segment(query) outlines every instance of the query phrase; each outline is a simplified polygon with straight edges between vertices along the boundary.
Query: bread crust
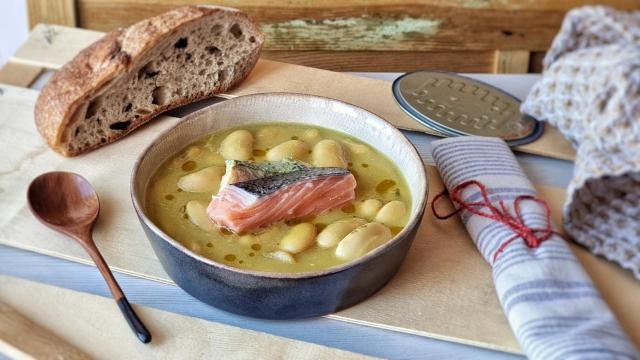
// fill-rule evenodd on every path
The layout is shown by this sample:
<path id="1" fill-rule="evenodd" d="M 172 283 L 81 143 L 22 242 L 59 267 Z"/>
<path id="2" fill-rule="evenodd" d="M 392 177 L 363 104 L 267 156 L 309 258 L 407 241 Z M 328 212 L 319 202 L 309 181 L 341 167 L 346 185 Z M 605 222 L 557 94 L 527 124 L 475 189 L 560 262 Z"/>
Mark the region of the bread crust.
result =
<path id="1" fill-rule="evenodd" d="M 250 20 L 248 16 L 236 9 L 216 6 L 199 5 L 181 7 L 155 17 L 144 20 L 129 27 L 116 29 L 110 32 L 80 52 L 51 77 L 40 93 L 35 106 L 35 118 L 37 129 L 51 148 L 65 156 L 74 156 L 108 144 L 119 139 L 164 111 L 223 92 L 244 80 L 257 62 L 264 39 L 257 24 Z M 219 12 L 226 12 L 246 19 L 256 35 L 257 51 L 248 56 L 243 70 L 232 80 L 208 91 L 196 94 L 190 98 L 182 98 L 160 107 L 132 122 L 128 129 L 102 143 L 76 151 L 69 151 L 64 145 L 63 136 L 75 112 L 90 98 L 122 74 L 129 70 L 152 48 L 175 32 L 177 28 Z"/>

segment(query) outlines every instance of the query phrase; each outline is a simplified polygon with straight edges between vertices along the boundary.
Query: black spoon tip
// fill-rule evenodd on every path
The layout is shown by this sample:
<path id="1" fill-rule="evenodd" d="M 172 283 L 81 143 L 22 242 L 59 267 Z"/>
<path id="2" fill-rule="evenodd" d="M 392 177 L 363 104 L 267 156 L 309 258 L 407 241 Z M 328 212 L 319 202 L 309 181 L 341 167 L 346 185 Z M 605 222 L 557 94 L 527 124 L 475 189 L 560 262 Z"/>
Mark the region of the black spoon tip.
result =
<path id="1" fill-rule="evenodd" d="M 120 309 L 128 323 L 130 327 L 134 332 L 140 341 L 145 344 L 151 342 L 152 338 L 150 333 L 142 322 L 139 318 L 130 304 L 124 296 L 118 300 L 117 303 Z"/>

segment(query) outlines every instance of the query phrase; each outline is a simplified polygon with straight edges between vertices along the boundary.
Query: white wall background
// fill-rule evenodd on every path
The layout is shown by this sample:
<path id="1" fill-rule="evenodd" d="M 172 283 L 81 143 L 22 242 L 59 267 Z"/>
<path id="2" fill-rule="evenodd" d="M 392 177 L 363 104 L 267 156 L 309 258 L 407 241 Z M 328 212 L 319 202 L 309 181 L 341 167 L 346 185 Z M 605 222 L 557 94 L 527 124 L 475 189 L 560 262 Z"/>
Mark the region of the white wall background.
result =
<path id="1" fill-rule="evenodd" d="M 0 66 L 2 66 L 26 38 L 28 33 L 28 25 L 26 5 L 26 0 L 0 0 Z"/>

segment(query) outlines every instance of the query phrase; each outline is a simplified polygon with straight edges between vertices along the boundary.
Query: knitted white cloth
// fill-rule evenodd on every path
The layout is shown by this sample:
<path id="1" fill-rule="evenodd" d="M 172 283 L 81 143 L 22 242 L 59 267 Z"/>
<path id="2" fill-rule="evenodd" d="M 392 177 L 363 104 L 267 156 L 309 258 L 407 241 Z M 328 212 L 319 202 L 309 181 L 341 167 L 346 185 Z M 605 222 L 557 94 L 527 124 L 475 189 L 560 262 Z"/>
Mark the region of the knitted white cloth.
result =
<path id="1" fill-rule="evenodd" d="M 578 243 L 632 271 L 636 278 L 640 279 L 640 12 L 620 12 L 607 7 L 579 7 L 568 13 L 559 32 L 544 60 L 544 70 L 542 78 L 534 87 L 522 106 L 522 111 L 556 126 L 569 139 L 577 149 L 574 177 L 569 185 L 567 201 L 564 208 L 564 228 Z"/>

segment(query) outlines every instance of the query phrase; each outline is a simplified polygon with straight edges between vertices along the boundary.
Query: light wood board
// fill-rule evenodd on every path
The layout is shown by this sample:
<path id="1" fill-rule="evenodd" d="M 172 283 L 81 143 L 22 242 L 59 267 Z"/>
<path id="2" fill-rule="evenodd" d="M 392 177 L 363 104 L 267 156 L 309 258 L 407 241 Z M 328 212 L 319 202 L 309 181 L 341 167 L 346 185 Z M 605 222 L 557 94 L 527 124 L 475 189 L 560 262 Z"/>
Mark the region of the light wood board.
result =
<path id="1" fill-rule="evenodd" d="M 172 283 L 155 256 L 138 222 L 130 202 L 129 189 L 129 176 L 135 157 L 162 131 L 177 123 L 179 119 L 164 116 L 150 123 L 115 144 L 76 158 L 63 158 L 46 147 L 37 133 L 33 119 L 33 107 L 37 91 L 9 86 L 0 86 L 3 91 L 0 101 L 0 142 L 3 146 L 5 160 L 0 164 L 0 243 L 84 263 L 91 262 L 78 245 L 39 224 L 30 213 L 25 202 L 26 189 L 31 179 L 45 171 L 64 170 L 80 173 L 92 183 L 100 196 L 101 213 L 94 232 L 94 237 L 105 258 L 114 270 L 165 283 Z M 436 223 L 428 210 L 407 259 L 397 275 L 384 289 L 368 300 L 354 307 L 330 316 L 335 319 L 512 352 L 521 351 L 507 323 L 495 294 L 489 267 L 480 256 L 459 221 L 454 219 Z M 581 250 L 575 250 L 636 343 L 640 346 L 640 285 L 626 272 Z M 550 201 L 555 215 L 559 216 L 565 190 L 543 186 L 539 188 L 541 195 Z M 429 168 L 431 197 L 443 188 L 434 168 Z"/>
<path id="2" fill-rule="evenodd" d="M 136 306 L 136 311 L 149 327 L 153 337 L 152 342 L 146 345 L 139 342 L 120 315 L 117 306 L 111 299 L 0 275 L 0 301 L 6 302 L 36 323 L 46 328 L 95 359 L 306 359 L 373 359 L 363 355 L 319 345 L 216 323 L 142 306 Z M 88 357 L 59 352 L 40 354 L 35 359 L 63 359 L 67 360 L 84 359 Z M 17 359 L 22 358 L 7 354 Z"/>
<path id="3" fill-rule="evenodd" d="M 56 358 L 70 360 L 90 359 L 88 356 L 78 349 L 72 346 L 55 334 L 35 323 L 2 301 L 2 297 L 0 294 L 0 354 L 4 354 L 15 360 L 28 359 L 52 359 Z M 2 276 L 0 276 L 0 283 L 2 283 Z"/>
<path id="4" fill-rule="evenodd" d="M 345 101 L 371 111 L 399 128 L 435 134 L 433 131 L 409 117 L 397 104 L 392 95 L 391 82 L 355 76 L 301 66 L 266 60 L 260 60 L 248 78 L 237 88 L 223 96 L 229 97 L 268 92 L 294 92 L 329 97 Z M 77 54 L 83 48 L 98 39 L 103 33 L 60 26 L 46 25 L 38 25 L 30 34 L 27 40 L 10 60 L 13 62 L 51 69 L 58 69 Z M 516 147 L 520 151 L 567 160 L 575 159 L 575 152 L 571 145 L 556 128 L 547 125 L 541 138 L 529 144 Z M 505 55 L 502 60 L 509 62 L 509 57 Z M 518 55 L 509 53 L 512 57 Z"/>

